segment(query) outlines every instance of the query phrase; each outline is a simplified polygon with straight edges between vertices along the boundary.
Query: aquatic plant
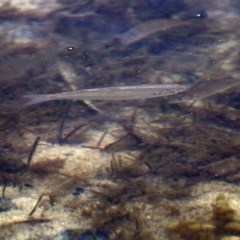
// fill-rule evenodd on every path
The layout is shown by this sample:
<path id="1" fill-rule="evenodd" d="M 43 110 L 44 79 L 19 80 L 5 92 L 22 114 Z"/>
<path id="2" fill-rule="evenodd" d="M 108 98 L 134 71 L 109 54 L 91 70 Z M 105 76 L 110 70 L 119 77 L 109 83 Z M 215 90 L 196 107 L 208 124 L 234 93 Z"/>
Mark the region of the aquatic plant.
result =
<path id="1" fill-rule="evenodd" d="M 212 204 L 213 216 L 209 216 L 209 221 L 207 222 L 192 220 L 184 220 L 170 223 L 167 228 L 167 230 L 170 236 L 170 239 L 175 240 L 179 240 L 181 239 L 188 240 L 192 239 L 197 240 L 209 240 L 225 239 L 238 238 L 240 237 L 240 219 L 235 217 L 235 210 L 230 206 L 229 199 L 222 193 L 217 195 L 214 203 Z"/>

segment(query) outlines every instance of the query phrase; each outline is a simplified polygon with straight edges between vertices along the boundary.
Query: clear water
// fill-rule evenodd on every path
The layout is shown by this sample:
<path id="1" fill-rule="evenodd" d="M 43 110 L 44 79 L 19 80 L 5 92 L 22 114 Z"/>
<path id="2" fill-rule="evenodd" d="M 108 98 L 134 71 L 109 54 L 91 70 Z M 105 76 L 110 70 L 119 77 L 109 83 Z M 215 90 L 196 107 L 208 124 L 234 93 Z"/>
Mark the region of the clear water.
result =
<path id="1" fill-rule="evenodd" d="M 186 239 L 227 239 L 231 237 L 240 238 L 240 228 L 229 227 L 229 222 L 239 225 L 238 213 L 239 205 L 239 118 L 240 102 L 238 85 L 229 86 L 229 78 L 239 82 L 239 28 L 240 6 L 237 0 L 212 1 L 182 0 L 116 1 L 108 0 L 80 0 L 30 1 L 16 0 L 7 5 L 0 3 L 0 96 L 1 100 L 0 127 L 0 182 L 3 190 L 2 197 L 13 204 L 7 210 L 0 213 L 0 239 Z M 190 84 L 195 86 L 204 81 L 208 82 L 185 101 L 171 97 L 129 101 L 59 101 L 47 102 L 22 109 L 25 94 L 37 94 L 56 93 L 80 89 L 143 84 Z M 224 218 L 216 209 L 220 200 L 225 204 L 229 218 Z M 27 217 L 36 204 L 34 219 Z M 197 224 L 197 232 L 193 231 L 192 222 Z M 227 200 L 223 197 L 216 197 L 225 192 Z M 85 232 L 91 232 L 89 236 L 83 237 Z M 74 189 L 82 189 L 78 195 Z M 179 230 L 182 226 L 189 231 Z"/>

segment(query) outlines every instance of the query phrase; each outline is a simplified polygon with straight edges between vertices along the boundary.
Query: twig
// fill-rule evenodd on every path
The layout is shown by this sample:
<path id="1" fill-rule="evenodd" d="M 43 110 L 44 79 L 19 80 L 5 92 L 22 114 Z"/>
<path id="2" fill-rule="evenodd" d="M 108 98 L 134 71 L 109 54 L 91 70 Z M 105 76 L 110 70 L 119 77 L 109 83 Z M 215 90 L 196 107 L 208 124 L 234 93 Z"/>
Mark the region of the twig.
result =
<path id="1" fill-rule="evenodd" d="M 65 123 L 66 118 L 68 113 L 69 113 L 72 103 L 72 101 L 69 101 L 66 106 L 64 110 L 63 115 L 61 119 L 61 122 L 59 128 L 59 132 L 57 137 L 59 142 L 60 143 L 64 142 L 63 137 L 63 131 Z"/>
<path id="2" fill-rule="evenodd" d="M 37 148 L 38 144 L 40 140 L 40 139 L 39 135 L 35 140 L 33 144 L 30 152 L 28 157 L 27 164 L 27 169 L 29 167 L 34 154 Z"/>
<path id="3" fill-rule="evenodd" d="M 50 194 L 46 193 L 48 194 L 43 194 L 39 196 L 41 197 L 39 197 L 37 202 L 34 207 L 29 214 L 29 216 L 32 216 L 34 212 L 35 212 L 41 201 L 44 196 L 48 196 L 49 198 L 49 202 L 52 207 L 54 204 L 54 197 Z"/>

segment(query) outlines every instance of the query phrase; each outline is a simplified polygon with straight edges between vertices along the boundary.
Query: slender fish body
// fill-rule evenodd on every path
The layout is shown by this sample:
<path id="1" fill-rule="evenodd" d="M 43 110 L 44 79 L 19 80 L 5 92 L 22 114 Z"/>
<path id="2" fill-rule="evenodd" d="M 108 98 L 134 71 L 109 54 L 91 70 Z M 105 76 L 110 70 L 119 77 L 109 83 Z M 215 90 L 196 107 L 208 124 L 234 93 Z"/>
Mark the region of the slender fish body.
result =
<path id="1" fill-rule="evenodd" d="M 181 27 L 189 25 L 189 22 L 185 21 L 175 20 L 170 20 L 159 19 L 155 20 L 144 22 L 136 26 L 121 34 L 117 37 L 121 42 L 123 45 L 127 46 L 131 44 L 135 43 L 143 39 L 147 38 L 153 34 L 170 30 L 177 27 Z"/>
<path id="2" fill-rule="evenodd" d="M 53 94 L 41 94 L 26 95 L 24 96 L 30 100 L 24 105 L 24 107 L 36 104 L 43 102 L 54 100 L 112 100 L 132 100 L 161 97 L 175 94 L 187 91 L 190 87 L 189 85 L 171 84 L 157 84 L 153 85 L 141 85 L 129 86 L 109 87 L 103 88 L 85 89 L 76 91 L 59 93 Z"/>

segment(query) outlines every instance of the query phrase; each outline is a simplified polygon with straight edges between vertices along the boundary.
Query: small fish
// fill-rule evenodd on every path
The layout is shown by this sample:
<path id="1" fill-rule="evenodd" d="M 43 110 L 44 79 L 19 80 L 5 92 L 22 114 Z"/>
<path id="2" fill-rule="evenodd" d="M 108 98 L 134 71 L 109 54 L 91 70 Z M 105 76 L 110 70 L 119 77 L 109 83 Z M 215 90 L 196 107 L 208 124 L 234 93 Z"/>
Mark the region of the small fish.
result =
<path id="1" fill-rule="evenodd" d="M 117 36 L 117 37 L 123 45 L 127 46 L 131 44 L 135 43 L 152 35 L 159 32 L 163 32 L 178 27 L 188 26 L 190 22 L 178 20 L 171 19 L 173 20 L 157 19 L 157 20 L 153 20 L 145 22 L 142 23 Z"/>
<path id="2" fill-rule="evenodd" d="M 23 95 L 30 100 L 26 103 L 25 103 L 23 107 L 29 106 L 43 102 L 55 100 L 115 100 L 133 100 L 151 98 L 161 97 L 165 96 L 172 95 L 187 91 L 190 87 L 189 85 L 171 84 L 157 84 L 153 85 L 142 85 L 128 86 L 110 87 L 102 88 L 86 89 L 68 92 L 59 93 L 53 94 L 43 94 Z"/>

